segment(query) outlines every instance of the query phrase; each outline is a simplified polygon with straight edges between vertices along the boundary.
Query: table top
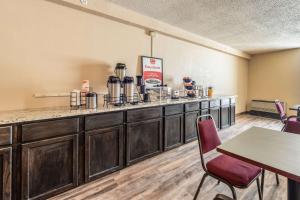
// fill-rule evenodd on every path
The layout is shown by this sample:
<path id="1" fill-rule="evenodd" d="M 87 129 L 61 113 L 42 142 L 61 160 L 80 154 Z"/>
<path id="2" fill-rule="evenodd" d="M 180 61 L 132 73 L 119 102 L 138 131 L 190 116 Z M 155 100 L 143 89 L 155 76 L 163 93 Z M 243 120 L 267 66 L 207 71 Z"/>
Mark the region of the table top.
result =
<path id="1" fill-rule="evenodd" d="M 265 169 L 279 174 L 295 181 L 300 182 L 300 135 L 256 127 L 252 127 L 239 135 L 229 140 L 217 148 L 217 151 L 250 163 L 257 166 Z"/>
<path id="2" fill-rule="evenodd" d="M 297 105 L 294 105 L 288 109 L 292 110 L 296 110 L 297 112 L 298 108 L 299 106 L 300 108 L 300 104 L 295 104 Z"/>

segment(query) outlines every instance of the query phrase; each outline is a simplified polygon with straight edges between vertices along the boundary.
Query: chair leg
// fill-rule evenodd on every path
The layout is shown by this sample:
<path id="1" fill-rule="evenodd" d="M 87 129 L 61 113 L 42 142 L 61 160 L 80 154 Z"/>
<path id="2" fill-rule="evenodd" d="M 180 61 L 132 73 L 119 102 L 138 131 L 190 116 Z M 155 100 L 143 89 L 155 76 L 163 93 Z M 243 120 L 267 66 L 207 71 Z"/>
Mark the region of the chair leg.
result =
<path id="1" fill-rule="evenodd" d="M 262 172 L 261 186 L 261 192 L 263 196 L 264 187 L 264 183 L 265 173 L 265 169 L 263 169 Z"/>
<path id="2" fill-rule="evenodd" d="M 259 178 L 259 176 L 256 180 L 258 192 L 259 198 L 259 200 L 262 200 L 263 198 L 263 197 L 260 185 Z"/>
<path id="3" fill-rule="evenodd" d="M 220 180 L 218 180 L 217 184 L 219 185 L 220 184 Z"/>
<path id="4" fill-rule="evenodd" d="M 228 185 L 231 190 L 232 194 L 234 200 L 237 200 L 236 192 L 233 186 L 229 185 Z"/>
<path id="5" fill-rule="evenodd" d="M 200 191 L 200 189 L 202 186 L 205 180 L 208 175 L 209 174 L 205 173 L 202 178 L 196 192 L 194 196 L 193 200 L 196 200 L 198 195 Z"/>
<path id="6" fill-rule="evenodd" d="M 279 177 L 277 173 L 276 175 L 276 182 L 278 187 L 280 183 L 279 181 Z"/>

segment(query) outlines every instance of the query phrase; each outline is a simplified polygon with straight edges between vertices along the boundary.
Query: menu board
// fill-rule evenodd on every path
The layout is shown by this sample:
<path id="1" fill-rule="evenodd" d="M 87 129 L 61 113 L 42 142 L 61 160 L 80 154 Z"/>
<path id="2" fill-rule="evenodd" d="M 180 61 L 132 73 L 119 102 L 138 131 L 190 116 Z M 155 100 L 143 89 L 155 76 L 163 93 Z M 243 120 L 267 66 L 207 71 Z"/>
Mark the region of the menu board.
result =
<path id="1" fill-rule="evenodd" d="M 157 58 L 151 57 L 142 56 L 142 64 L 143 76 L 146 88 L 152 88 L 158 85 L 163 85 L 163 61 L 161 58 Z"/>

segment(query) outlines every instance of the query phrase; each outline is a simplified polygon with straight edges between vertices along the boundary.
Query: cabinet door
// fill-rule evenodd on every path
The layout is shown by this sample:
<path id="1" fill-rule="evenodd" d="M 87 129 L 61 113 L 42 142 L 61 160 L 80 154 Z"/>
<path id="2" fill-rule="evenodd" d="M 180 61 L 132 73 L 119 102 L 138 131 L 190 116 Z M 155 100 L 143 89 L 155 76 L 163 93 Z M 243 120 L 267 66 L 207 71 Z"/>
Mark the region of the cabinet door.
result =
<path id="1" fill-rule="evenodd" d="M 174 148 L 182 144 L 183 142 L 183 115 L 181 114 L 177 115 L 166 116 L 164 120 L 164 149 L 167 150 Z"/>
<path id="2" fill-rule="evenodd" d="M 0 151 L 0 170 L 1 174 L 0 179 L 0 199 L 3 200 L 10 200 L 11 198 L 11 183 L 12 161 L 12 151 L 11 147 L 7 147 L 9 148 L 1 148 Z"/>
<path id="3" fill-rule="evenodd" d="M 161 118 L 157 119 L 150 120 L 134 123 L 127 123 L 126 142 L 127 149 L 126 156 L 127 159 L 125 164 L 129 165 L 145 159 L 152 156 L 156 155 L 162 151 L 162 119 Z"/>
<path id="4" fill-rule="evenodd" d="M 123 166 L 123 125 L 109 128 L 102 129 L 91 131 L 85 132 L 85 180 L 90 181 L 122 168 Z"/>
<path id="5" fill-rule="evenodd" d="M 230 106 L 223 106 L 225 107 L 221 107 L 221 120 L 220 127 L 221 129 L 226 128 L 230 126 Z"/>
<path id="6" fill-rule="evenodd" d="M 184 143 L 190 142 L 196 140 L 197 138 L 197 133 L 196 120 L 199 113 L 200 112 L 187 112 L 189 113 L 185 113 L 185 117 L 184 122 L 185 120 L 184 131 Z"/>
<path id="7" fill-rule="evenodd" d="M 234 125 L 235 123 L 235 105 L 231 105 L 230 108 L 230 125 Z"/>
<path id="8" fill-rule="evenodd" d="M 209 111 L 213 118 L 215 122 L 217 128 L 219 129 L 220 127 L 220 108 L 218 107 L 214 107 L 216 108 L 210 108 Z"/>
<path id="9" fill-rule="evenodd" d="M 21 176 L 22 182 L 22 199 L 45 199 L 77 186 L 77 176 L 78 162 L 77 164 L 78 156 L 78 136 L 76 135 L 67 136 L 24 144 L 22 146 L 22 172 Z"/>
<path id="10" fill-rule="evenodd" d="M 200 116 L 204 115 L 208 115 L 209 114 L 209 110 L 207 109 L 203 109 L 205 110 L 200 110 Z M 199 120 L 204 120 L 210 118 L 208 117 L 203 117 Z"/>

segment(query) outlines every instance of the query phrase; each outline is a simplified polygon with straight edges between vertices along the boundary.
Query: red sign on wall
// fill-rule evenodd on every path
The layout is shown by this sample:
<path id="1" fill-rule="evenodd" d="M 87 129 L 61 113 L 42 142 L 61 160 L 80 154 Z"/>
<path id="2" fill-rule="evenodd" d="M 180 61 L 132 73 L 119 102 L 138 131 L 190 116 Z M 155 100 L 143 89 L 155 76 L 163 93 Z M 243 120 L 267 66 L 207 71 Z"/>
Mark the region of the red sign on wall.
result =
<path id="1" fill-rule="evenodd" d="M 143 56 L 142 58 L 142 62 L 143 76 L 145 82 L 146 88 L 150 88 L 154 87 L 158 85 L 163 85 L 163 60 L 159 58 L 147 57 Z"/>

